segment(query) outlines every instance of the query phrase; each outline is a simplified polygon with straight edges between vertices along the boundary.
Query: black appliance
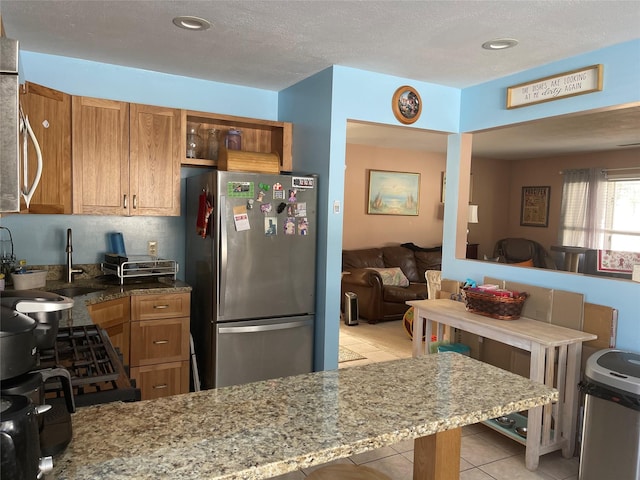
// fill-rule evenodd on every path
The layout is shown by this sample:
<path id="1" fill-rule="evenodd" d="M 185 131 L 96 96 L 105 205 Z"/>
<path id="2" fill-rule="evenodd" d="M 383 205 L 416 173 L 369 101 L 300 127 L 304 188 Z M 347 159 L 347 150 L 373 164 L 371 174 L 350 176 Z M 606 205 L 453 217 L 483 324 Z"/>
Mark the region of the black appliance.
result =
<path id="1" fill-rule="evenodd" d="M 3 395 L 23 395 L 28 397 L 36 407 L 45 405 L 45 382 L 53 378 L 57 379 L 65 393 L 66 407 L 65 412 L 66 418 L 64 438 L 56 441 L 55 448 L 44 442 L 51 428 L 47 428 L 48 419 L 57 414 L 56 410 L 51 408 L 41 414 L 38 421 L 40 445 L 43 455 L 53 455 L 63 450 L 71 440 L 71 426 L 70 415 L 75 409 L 69 372 L 58 365 L 53 365 L 49 368 L 43 368 L 39 360 L 40 354 L 43 350 L 52 348 L 55 344 L 60 321 L 73 306 L 73 299 L 47 292 L 34 290 L 8 290 L 3 293 L 0 303 L 3 313 L 3 328 L 8 309 L 27 316 L 36 321 L 36 326 L 32 333 L 35 347 L 33 351 L 36 361 L 23 371 L 18 371 L 16 375 L 10 376 L 3 375 L 0 382 L 0 390 Z M 13 361 L 13 357 L 7 357 L 3 352 L 3 360 Z"/>
<path id="2" fill-rule="evenodd" d="M 11 379 L 0 381 L 0 387 L 2 395 L 20 395 L 28 397 L 37 408 L 45 406 L 38 418 L 39 438 L 40 447 L 43 455 L 54 455 L 63 451 L 72 439 L 70 413 L 75 412 L 74 398 L 71 389 L 71 381 L 69 372 L 63 368 L 50 368 L 30 372 Z M 62 411 L 66 421 L 61 429 L 56 428 L 55 442 L 45 440 L 51 437 L 53 428 L 45 428 L 46 425 L 51 423 L 51 417 L 60 418 L 60 414 L 48 404 L 45 398 L 45 383 L 51 379 L 59 379 L 64 391 L 65 407 Z"/>
<path id="3" fill-rule="evenodd" d="M 53 466 L 51 457 L 41 457 L 38 439 L 38 414 L 43 410 L 42 406 L 36 407 L 28 397 L 20 395 L 4 395 L 0 396 L 0 450 L 2 474 L 2 478 L 20 480 L 39 479 L 52 470 Z"/>
<path id="4" fill-rule="evenodd" d="M 37 321 L 38 325 L 35 331 L 36 341 L 36 346 L 38 349 L 47 348 L 51 348 L 54 344 L 60 321 L 67 315 L 69 310 L 73 307 L 74 301 L 70 298 L 49 292 L 36 290 L 6 290 L 0 299 L 0 304 L 13 310 L 29 316 Z"/>
<path id="5" fill-rule="evenodd" d="M 41 454 L 39 435 L 39 425 L 42 419 L 39 415 L 49 407 L 36 406 L 29 397 L 18 395 L 7 395 L 3 391 L 0 402 L 0 450 L 1 462 L 0 469 L 3 478 L 26 480 L 40 478 L 44 473 L 52 468 L 51 457 L 43 458 Z M 35 341 L 36 320 L 0 304 L 0 378 L 2 382 L 21 377 L 37 364 Z"/>

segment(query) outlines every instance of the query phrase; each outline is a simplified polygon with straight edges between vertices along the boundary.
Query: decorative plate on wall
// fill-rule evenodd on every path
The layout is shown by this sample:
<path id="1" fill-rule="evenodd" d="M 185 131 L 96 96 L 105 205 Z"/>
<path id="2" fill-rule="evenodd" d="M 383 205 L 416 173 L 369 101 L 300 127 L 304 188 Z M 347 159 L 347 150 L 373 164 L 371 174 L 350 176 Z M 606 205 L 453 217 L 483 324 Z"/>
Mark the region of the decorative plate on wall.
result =
<path id="1" fill-rule="evenodd" d="M 395 91 L 392 100 L 392 107 L 395 117 L 401 122 L 405 124 L 411 124 L 418 120 L 421 113 L 422 102 L 419 93 L 413 87 L 407 86 L 402 86 Z"/>

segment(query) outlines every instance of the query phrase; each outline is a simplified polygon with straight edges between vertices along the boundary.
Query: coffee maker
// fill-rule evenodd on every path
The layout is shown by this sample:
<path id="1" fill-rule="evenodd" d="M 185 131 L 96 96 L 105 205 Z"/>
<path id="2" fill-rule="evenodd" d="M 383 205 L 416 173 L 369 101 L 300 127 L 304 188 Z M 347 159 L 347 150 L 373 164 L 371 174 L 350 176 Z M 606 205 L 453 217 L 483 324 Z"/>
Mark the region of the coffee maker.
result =
<path id="1" fill-rule="evenodd" d="M 22 479 L 38 479 L 52 469 L 52 459 L 41 454 L 39 431 L 40 416 L 46 409 L 45 405 L 36 407 L 29 397 L 22 395 L 10 395 L 3 393 L 0 397 L 0 445 L 1 469 L 3 477 Z M 36 324 L 35 320 L 0 304 L 0 382 L 23 375 L 36 364 L 35 332 Z"/>
<path id="2" fill-rule="evenodd" d="M 62 387 L 65 403 L 53 403 L 38 416 L 39 438 L 42 455 L 54 455 L 63 451 L 72 439 L 71 415 L 75 410 L 75 405 L 70 374 L 65 368 L 40 368 L 35 364 L 23 371 L 4 374 L 0 380 L 0 394 L 5 395 L 20 395 L 28 397 L 36 407 L 51 403 L 45 397 L 45 383 L 56 380 Z M 54 345 L 60 320 L 64 312 L 73 306 L 73 300 L 53 293 L 33 290 L 8 290 L 3 293 L 0 303 L 5 308 L 32 318 L 37 323 L 32 333 L 37 358 L 40 352 L 50 348 Z M 4 351 L 2 360 L 13 362 L 14 358 L 4 358 Z"/>

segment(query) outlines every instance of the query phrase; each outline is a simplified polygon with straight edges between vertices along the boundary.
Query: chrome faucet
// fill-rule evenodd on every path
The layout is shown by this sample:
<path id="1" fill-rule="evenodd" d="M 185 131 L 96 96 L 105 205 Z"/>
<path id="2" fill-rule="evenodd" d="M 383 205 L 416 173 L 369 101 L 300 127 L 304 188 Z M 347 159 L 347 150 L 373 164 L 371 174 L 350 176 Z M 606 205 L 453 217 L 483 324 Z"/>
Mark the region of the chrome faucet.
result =
<path id="1" fill-rule="evenodd" d="M 85 271 L 80 268 L 73 269 L 72 253 L 73 251 L 72 242 L 72 231 L 69 227 L 67 230 L 66 255 L 66 273 L 67 283 L 72 283 L 74 274 L 82 273 Z"/>

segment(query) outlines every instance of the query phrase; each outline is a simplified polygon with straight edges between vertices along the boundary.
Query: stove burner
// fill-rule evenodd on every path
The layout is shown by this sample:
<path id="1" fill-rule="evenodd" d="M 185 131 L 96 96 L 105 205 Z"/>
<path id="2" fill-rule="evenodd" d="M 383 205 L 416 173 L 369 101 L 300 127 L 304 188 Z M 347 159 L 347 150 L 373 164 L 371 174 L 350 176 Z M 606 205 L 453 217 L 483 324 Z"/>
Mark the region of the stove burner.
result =
<path id="1" fill-rule="evenodd" d="M 63 367 L 69 371 L 76 404 L 78 406 L 84 406 L 115 401 L 135 401 L 140 400 L 140 391 L 132 386 L 119 357 L 111 344 L 107 334 L 97 326 L 62 327 L 59 329 L 54 348 L 40 351 L 40 368 L 48 368 Z M 62 391 L 61 384 L 56 381 L 48 381 L 46 385 L 47 398 L 62 398 Z"/>

